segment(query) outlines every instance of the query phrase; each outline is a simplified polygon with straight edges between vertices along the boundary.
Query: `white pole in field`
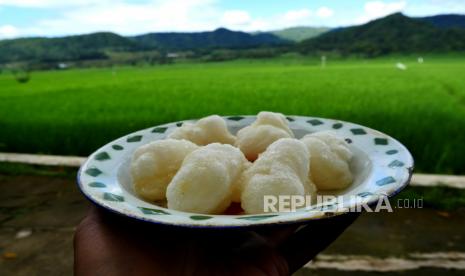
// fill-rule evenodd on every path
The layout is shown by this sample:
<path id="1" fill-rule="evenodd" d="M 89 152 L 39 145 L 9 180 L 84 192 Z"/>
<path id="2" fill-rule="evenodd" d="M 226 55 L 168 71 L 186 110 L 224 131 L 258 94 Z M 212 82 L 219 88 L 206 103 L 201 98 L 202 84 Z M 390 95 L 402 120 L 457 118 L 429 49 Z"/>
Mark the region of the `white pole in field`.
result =
<path id="1" fill-rule="evenodd" d="M 326 56 L 323 55 L 321 58 L 321 67 L 324 68 L 326 67 Z"/>
<path id="2" fill-rule="evenodd" d="M 399 61 L 396 65 L 397 69 L 404 71 L 407 70 L 407 66 L 404 64 L 400 62 Z"/>

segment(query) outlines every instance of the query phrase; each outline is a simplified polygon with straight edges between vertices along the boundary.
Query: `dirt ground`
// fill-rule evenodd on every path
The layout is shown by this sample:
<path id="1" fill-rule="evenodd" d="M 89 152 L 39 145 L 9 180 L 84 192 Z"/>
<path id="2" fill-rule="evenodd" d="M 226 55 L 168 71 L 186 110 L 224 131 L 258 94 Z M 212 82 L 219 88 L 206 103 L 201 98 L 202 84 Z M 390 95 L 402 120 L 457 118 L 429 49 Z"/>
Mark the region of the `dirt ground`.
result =
<path id="1" fill-rule="evenodd" d="M 29 275 L 72 275 L 73 258 L 72 241 L 75 227 L 84 215 L 89 205 L 76 188 L 74 179 L 66 177 L 30 176 L 12 176 L 0 175 L 0 275 Z M 397 209 L 392 213 L 367 213 L 362 215 L 338 240 L 322 253 L 325 256 L 348 256 L 352 263 L 357 261 L 358 256 L 372 256 L 381 262 L 387 258 L 397 258 L 411 263 L 411 253 L 435 253 L 440 252 L 450 254 L 436 262 L 431 257 L 422 267 L 405 270 L 393 269 L 383 275 L 465 275 L 464 255 L 465 249 L 465 213 L 462 209 L 451 212 L 441 212 L 429 209 Z M 370 261 L 357 271 L 350 267 L 342 268 L 336 265 L 325 266 L 325 261 L 317 258 L 316 263 L 300 270 L 296 275 L 378 275 L 383 268 L 383 263 L 380 271 L 376 270 L 376 262 Z M 458 260 L 453 256 L 449 256 L 452 251 L 462 256 Z"/>

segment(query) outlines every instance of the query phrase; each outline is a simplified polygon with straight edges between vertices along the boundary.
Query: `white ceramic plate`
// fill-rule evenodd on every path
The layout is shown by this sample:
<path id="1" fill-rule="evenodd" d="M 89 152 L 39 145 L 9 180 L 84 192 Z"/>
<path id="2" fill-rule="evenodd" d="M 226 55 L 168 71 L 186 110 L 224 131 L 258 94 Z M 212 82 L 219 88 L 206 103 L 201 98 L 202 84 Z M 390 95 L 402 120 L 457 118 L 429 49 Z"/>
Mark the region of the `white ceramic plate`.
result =
<path id="1" fill-rule="evenodd" d="M 290 127 L 295 132 L 296 138 L 300 138 L 309 133 L 326 130 L 332 130 L 348 141 L 354 154 L 351 164 L 351 169 L 355 176 L 355 180 L 351 187 L 331 194 L 344 196 L 344 206 L 333 204 L 321 204 L 299 209 L 295 212 L 269 213 L 258 215 L 208 215 L 182 212 L 168 209 L 140 199 L 133 190 L 129 172 L 129 163 L 134 150 L 140 146 L 155 140 L 163 139 L 175 129 L 181 126 L 184 122 L 176 122 L 145 129 L 122 137 L 104 146 L 91 155 L 81 168 L 78 174 L 78 186 L 85 196 L 91 201 L 99 206 L 119 214 L 145 221 L 162 224 L 190 227 L 241 227 L 283 223 L 294 223 L 334 216 L 340 214 L 340 207 L 350 208 L 363 203 L 370 204 L 376 203 L 381 196 L 391 196 L 401 191 L 408 183 L 412 174 L 413 164 L 412 156 L 402 144 L 385 134 L 369 128 L 348 122 L 320 118 L 296 116 L 287 116 Z M 252 123 L 257 118 L 253 116 L 230 116 L 224 117 L 231 132 L 235 134 L 238 130 Z"/>

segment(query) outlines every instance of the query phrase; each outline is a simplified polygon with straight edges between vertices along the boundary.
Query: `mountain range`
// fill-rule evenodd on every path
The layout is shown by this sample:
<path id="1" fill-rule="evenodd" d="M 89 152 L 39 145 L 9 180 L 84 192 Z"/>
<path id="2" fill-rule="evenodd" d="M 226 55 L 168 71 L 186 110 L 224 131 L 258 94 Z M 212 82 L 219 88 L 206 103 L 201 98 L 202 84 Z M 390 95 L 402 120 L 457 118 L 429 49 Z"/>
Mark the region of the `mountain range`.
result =
<path id="1" fill-rule="evenodd" d="M 418 18 L 414 18 L 408 17 L 400 13 L 396 13 L 386 17 L 366 23 L 362 25 L 335 29 L 325 33 L 315 38 L 306 40 L 302 42 L 297 46 L 302 53 L 326 52 L 336 52 L 344 55 L 353 54 L 360 54 L 368 56 L 376 56 L 394 53 L 446 52 L 457 51 L 465 51 L 465 28 L 460 25 L 465 22 L 465 16 L 453 16 L 449 15 L 441 16 Z"/>
<path id="2" fill-rule="evenodd" d="M 4 63 L 20 61 L 38 61 L 47 62 L 62 61 L 77 60 L 98 59 L 106 57 L 105 52 L 109 49 L 116 51 L 129 51 L 137 49 L 138 45 L 134 42 L 126 38 L 113 33 L 105 32 L 84 35 L 80 35 L 55 38 L 24 38 L 0 41 L 0 63 Z"/>
<path id="3" fill-rule="evenodd" d="M 142 48 L 154 48 L 172 51 L 221 48 L 252 48 L 266 45 L 271 46 L 289 44 L 290 42 L 269 33 L 261 33 L 253 34 L 237 31 L 232 31 L 225 28 L 219 28 L 211 32 L 176 33 L 175 32 L 165 33 L 151 33 L 128 38 L 138 43 L 139 43 Z"/>
<path id="4" fill-rule="evenodd" d="M 331 30 L 331 28 L 325 27 L 314 27 L 300 26 L 296 26 L 298 27 L 294 27 L 286 28 L 281 30 L 277 30 L 266 32 L 260 32 L 263 33 L 268 33 L 276 36 L 282 39 L 291 41 L 298 42 L 311 38 L 315 37 L 330 30 Z"/>
<path id="5" fill-rule="evenodd" d="M 465 17 L 464 15 L 452 14 L 447 14 L 443 15 L 439 15 L 433 16 L 416 18 L 419 20 L 431 23 L 433 25 L 440 28 L 465 28 Z"/>
<path id="6" fill-rule="evenodd" d="M 267 46 L 273 46 L 288 45 L 293 42 L 278 37 L 269 33 L 250 34 L 245 32 L 233 31 L 224 28 L 220 28 L 210 32 L 184 33 L 151 33 L 129 37 L 124 37 L 117 34 L 106 32 L 55 38 L 25 38 L 6 40 L 0 40 L 0 63 L 18 62 L 22 61 L 39 62 L 68 61 L 106 58 L 108 52 L 130 52 L 154 50 L 166 52 L 193 50 L 208 50 L 222 48 L 229 49 L 252 48 Z"/>
<path id="7" fill-rule="evenodd" d="M 55 38 L 45 38 L 41 37 L 0 40 L 0 64 L 6 64 L 14 62 L 57 62 L 107 59 L 113 52 L 129 53 L 153 51 L 164 53 L 186 51 L 199 51 L 205 53 L 219 49 L 253 49 L 270 48 L 279 49 L 274 51 L 299 51 L 303 53 L 332 52 L 344 54 L 360 54 L 368 56 L 375 56 L 393 53 L 465 51 L 465 15 L 440 15 L 420 18 L 408 17 L 400 13 L 396 13 L 358 26 L 331 29 L 325 28 L 297 27 L 268 32 L 250 33 L 229 30 L 222 28 L 207 32 L 181 33 L 152 33 L 135 36 L 127 37 L 112 33 L 104 32 Z"/>

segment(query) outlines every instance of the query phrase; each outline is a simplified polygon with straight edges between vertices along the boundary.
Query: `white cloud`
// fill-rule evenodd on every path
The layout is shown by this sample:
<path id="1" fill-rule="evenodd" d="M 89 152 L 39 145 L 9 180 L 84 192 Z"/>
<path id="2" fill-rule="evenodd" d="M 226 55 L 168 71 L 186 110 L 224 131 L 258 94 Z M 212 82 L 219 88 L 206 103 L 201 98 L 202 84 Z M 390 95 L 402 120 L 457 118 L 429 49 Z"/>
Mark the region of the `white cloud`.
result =
<path id="1" fill-rule="evenodd" d="M 136 34 L 148 32 L 163 31 L 187 31 L 210 30 L 214 24 L 212 24 L 219 16 L 213 5 L 215 0 L 159 0 L 141 4 L 133 4 L 121 3 L 107 4 L 109 3 L 86 6 L 66 11 L 60 18 L 43 20 L 39 21 L 33 31 L 42 35 L 59 35 L 71 33 L 78 33 L 100 31 L 111 31 L 123 34 Z"/>
<path id="2" fill-rule="evenodd" d="M 126 35 L 137 34 L 149 32 L 172 31 L 197 31 L 212 30 L 221 26 L 235 30 L 252 31 L 277 29 L 299 25 L 311 25 L 313 19 L 319 16 L 309 9 L 291 10 L 281 14 L 277 14 L 266 17 L 255 17 L 245 10 L 231 10 L 221 11 L 216 5 L 216 0 L 152 0 L 151 2 L 140 4 L 129 4 L 121 2 L 90 5 L 65 10 L 61 17 L 39 21 L 31 28 L 21 30 L 21 33 L 48 36 L 63 35 L 73 33 L 86 33 L 98 31 L 111 31 Z M 320 17 L 328 16 L 332 11 L 324 9 L 319 11 Z"/>
<path id="3" fill-rule="evenodd" d="M 334 11 L 331 9 L 327 7 L 320 7 L 317 11 L 316 13 L 318 17 L 322 18 L 326 18 L 330 17 L 334 15 Z"/>
<path id="4" fill-rule="evenodd" d="M 224 13 L 221 19 L 221 23 L 228 26 L 232 25 L 235 26 L 242 26 L 251 23 L 252 19 L 251 15 L 246 11 L 240 10 L 231 10 L 224 12 Z"/>
<path id="5" fill-rule="evenodd" d="M 364 7 L 365 12 L 369 15 L 374 17 L 375 16 L 381 16 L 395 12 L 397 12 L 403 10 L 406 6 L 406 2 L 404 1 L 386 3 L 382 1 L 370 1 L 372 2 L 367 2 Z"/>
<path id="6" fill-rule="evenodd" d="M 251 31 L 279 29 L 298 25 L 313 26 L 327 25 L 332 26 L 338 26 L 360 24 L 400 11 L 412 16 L 422 16 L 443 13 L 465 13 L 465 0 L 424 0 L 420 2 L 404 0 L 378 0 L 358 1 L 363 4 L 353 4 L 354 9 L 349 9 L 338 13 L 337 18 L 332 8 L 324 6 L 314 9 L 305 8 L 288 10 L 278 13 L 257 16 L 244 5 L 244 10 L 225 10 L 221 8 L 221 0 L 140 0 L 136 1 L 124 0 L 0 0 L 0 10 L 8 12 L 9 7 L 43 9 L 53 11 L 54 16 L 44 19 L 37 19 L 31 22 L 3 21 L 0 26 L 0 38 L 30 35 L 54 36 L 61 35 L 86 33 L 98 31 L 110 31 L 128 35 L 150 32 L 171 31 L 195 31 L 212 30 L 221 26 L 235 30 Z"/>
<path id="7" fill-rule="evenodd" d="M 3 25 L 1 26 L 0 27 L 0 39 L 5 39 L 17 37 L 19 34 L 19 30 L 15 27 L 11 25 Z"/>
<path id="8" fill-rule="evenodd" d="M 465 0 L 430 0 L 423 3 L 417 3 L 413 2 L 408 5 L 406 11 L 409 15 L 416 16 L 423 16 L 439 14 L 452 13 L 461 14 L 465 13 Z"/>
<path id="9" fill-rule="evenodd" d="M 0 6 L 12 6 L 17 7 L 40 8 L 49 8 L 58 7 L 77 6 L 88 5 L 101 3 L 104 1 L 94 0 L 39 0 L 0 0 Z M 109 1 L 103 0 L 107 2 Z"/>
<path id="10" fill-rule="evenodd" d="M 307 19 L 311 17 L 312 16 L 312 12 L 308 9 L 302 9 L 298 10 L 291 10 L 287 12 L 282 16 L 282 20 L 286 22 L 299 22 Z"/>
<path id="11" fill-rule="evenodd" d="M 278 19 L 273 20 L 272 29 L 276 29 L 295 26 L 304 26 L 321 25 L 321 20 L 323 20 L 333 16 L 334 12 L 332 9 L 323 6 L 314 11 L 309 9 L 292 10 L 287 12 L 280 16 L 278 16 Z"/>
<path id="12" fill-rule="evenodd" d="M 218 4 L 220 0 L 148 0 L 131 3 L 125 0 L 0 0 L 0 5 L 13 5 L 24 7 L 49 8 L 58 12 L 58 16 L 38 20 L 29 24 L 29 27 L 4 31 L 8 36 L 56 36 L 87 33 L 101 31 L 110 31 L 125 35 L 132 35 L 150 32 L 177 31 L 199 31 L 212 30 L 220 27 L 224 27 L 235 30 L 250 31 L 262 31 L 285 28 L 300 25 L 321 25 L 321 20 L 332 16 L 334 11 L 327 7 L 321 7 L 315 10 L 311 10 L 306 8 L 287 11 L 260 17 L 255 16 L 246 10 L 222 10 Z M 6 34 L 0 34 L 3 38 Z"/>
<path id="13" fill-rule="evenodd" d="M 432 4 L 430 5 L 443 6 L 461 7 L 465 7 L 465 2 L 462 0 L 430 0 L 425 4 L 427 5 Z"/>
<path id="14" fill-rule="evenodd" d="M 389 2 L 377 1 L 370 1 L 365 3 L 364 7 L 364 11 L 363 15 L 357 18 L 355 23 L 362 24 L 375 19 L 383 17 L 396 12 L 404 11 L 407 5 L 406 1 Z"/>

